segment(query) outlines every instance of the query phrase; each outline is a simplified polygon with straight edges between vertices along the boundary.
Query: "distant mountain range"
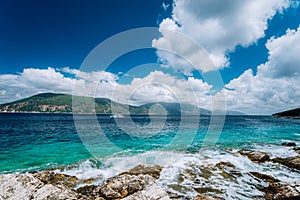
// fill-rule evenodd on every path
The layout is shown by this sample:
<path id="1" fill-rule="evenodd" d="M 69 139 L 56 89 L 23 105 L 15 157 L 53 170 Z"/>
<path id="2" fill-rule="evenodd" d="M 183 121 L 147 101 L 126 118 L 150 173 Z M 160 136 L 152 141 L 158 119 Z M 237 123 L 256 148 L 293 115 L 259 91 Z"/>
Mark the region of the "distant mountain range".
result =
<path id="1" fill-rule="evenodd" d="M 296 108 L 296 109 L 285 111 L 273 114 L 272 116 L 277 117 L 282 117 L 291 118 L 300 119 L 300 108 Z"/>
<path id="2" fill-rule="evenodd" d="M 144 105 L 138 106 L 134 106 L 118 103 L 106 98 L 96 98 L 79 96 L 75 96 L 64 94 L 46 93 L 42 93 L 27 98 L 12 102 L 3 104 L 0 104 L 0 112 L 30 112 L 53 113 L 88 113 L 107 114 L 118 113 L 122 114 L 143 115 L 154 114 L 161 115 L 159 114 L 178 115 L 196 115 L 200 113 L 202 115 L 211 115 L 211 111 L 201 108 L 191 104 L 169 103 L 160 102 L 158 103 L 149 103 Z M 226 111 L 227 115 L 244 115 L 243 113 L 235 111 Z"/>
<path id="3" fill-rule="evenodd" d="M 0 112 L 34 112 L 57 113 L 87 113 L 108 114 L 116 113 L 125 114 L 134 114 L 138 115 L 149 114 L 149 112 L 152 114 L 160 114 L 164 113 L 170 115 L 192 115 L 196 114 L 200 112 L 203 115 L 210 115 L 211 113 L 209 110 L 203 109 L 190 104 L 168 103 L 151 103 L 139 106 L 134 106 L 118 103 L 106 98 L 95 98 L 89 97 L 75 96 L 64 94 L 42 93 L 20 100 L 4 104 L 0 104 Z"/>

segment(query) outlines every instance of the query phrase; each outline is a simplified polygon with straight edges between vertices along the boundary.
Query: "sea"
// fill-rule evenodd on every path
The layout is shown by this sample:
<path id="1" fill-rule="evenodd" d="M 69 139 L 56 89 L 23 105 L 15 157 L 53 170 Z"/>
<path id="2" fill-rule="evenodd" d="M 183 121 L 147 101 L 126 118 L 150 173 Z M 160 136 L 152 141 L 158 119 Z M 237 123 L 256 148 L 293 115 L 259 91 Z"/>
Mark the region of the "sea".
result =
<path id="1" fill-rule="evenodd" d="M 164 189 L 185 199 L 195 196 L 200 193 L 217 196 L 227 199 L 257 199 L 262 198 L 263 194 L 258 188 L 267 186 L 267 183 L 252 176 L 249 172 L 258 172 L 270 175 L 282 181 L 293 182 L 300 180 L 300 172 L 270 161 L 260 164 L 252 162 L 248 158 L 237 153 L 239 149 L 248 149 L 267 152 L 271 158 L 295 156 L 298 154 L 292 148 L 280 145 L 284 142 L 293 142 L 300 147 L 300 120 L 293 119 L 275 118 L 271 116 L 225 116 L 221 117 L 205 116 L 159 116 L 137 115 L 115 118 L 109 115 L 67 114 L 19 113 L 0 113 L 0 173 L 20 173 L 45 170 L 74 175 L 82 179 L 95 178 L 94 184 L 101 184 L 108 178 L 130 169 L 139 164 L 150 165 L 158 164 L 164 167 L 157 182 Z M 215 165 L 221 161 L 232 163 L 235 167 L 219 168 Z"/>

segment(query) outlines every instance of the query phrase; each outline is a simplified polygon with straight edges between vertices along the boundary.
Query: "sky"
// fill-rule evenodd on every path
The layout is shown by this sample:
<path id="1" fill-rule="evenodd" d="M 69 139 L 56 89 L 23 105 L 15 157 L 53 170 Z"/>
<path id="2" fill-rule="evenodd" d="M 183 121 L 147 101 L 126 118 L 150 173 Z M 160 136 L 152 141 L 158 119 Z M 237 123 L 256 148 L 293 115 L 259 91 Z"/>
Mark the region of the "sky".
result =
<path id="1" fill-rule="evenodd" d="M 111 98 L 116 101 L 137 105 L 153 102 L 168 102 L 191 103 L 210 110 L 218 109 L 217 102 L 224 102 L 227 110 L 239 111 L 248 114 L 268 115 L 276 112 L 299 107 L 300 87 L 300 6 L 298 1 L 284 0 L 225 0 L 221 2 L 216 0 L 163 0 L 149 1 L 133 0 L 123 1 L 119 0 L 87 1 L 55 0 L 5 0 L 0 2 L 0 103 L 10 102 L 43 92 L 51 92 Z M 134 31 L 146 27 L 155 27 L 156 34 L 140 34 Z M 138 46 L 141 40 L 147 40 L 147 47 L 128 50 L 132 46 Z M 108 65 L 103 64 L 110 56 L 117 55 Z M 124 41 L 113 42 L 118 36 L 122 36 Z M 124 31 L 129 31 L 130 39 L 126 39 Z M 104 51 L 100 50 L 108 40 L 108 45 Z"/>

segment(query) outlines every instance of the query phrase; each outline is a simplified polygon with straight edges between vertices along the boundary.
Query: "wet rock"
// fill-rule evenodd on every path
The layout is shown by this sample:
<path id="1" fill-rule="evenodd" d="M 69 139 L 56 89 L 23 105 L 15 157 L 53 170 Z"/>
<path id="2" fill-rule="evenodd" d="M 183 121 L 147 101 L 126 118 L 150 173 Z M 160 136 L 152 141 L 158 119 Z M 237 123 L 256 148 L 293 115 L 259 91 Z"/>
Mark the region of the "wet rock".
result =
<path id="1" fill-rule="evenodd" d="M 274 162 L 279 163 L 289 167 L 292 168 L 299 170 L 300 170 L 300 156 L 295 156 L 295 157 L 279 158 L 275 158 L 271 160 Z"/>
<path id="2" fill-rule="evenodd" d="M 246 156 L 253 152 L 254 151 L 243 149 L 241 150 L 238 151 L 238 153 L 242 154 L 240 155 L 245 155 Z"/>
<path id="3" fill-rule="evenodd" d="M 214 169 L 211 167 L 204 166 L 199 169 L 202 170 L 198 173 L 194 175 L 194 178 L 197 178 L 198 176 L 202 177 L 207 180 L 212 177 Z"/>
<path id="4" fill-rule="evenodd" d="M 167 193 L 167 192 L 162 189 L 161 187 L 154 183 L 148 186 L 143 190 L 137 192 L 123 199 L 126 200 L 150 200 L 148 199 L 155 200 L 170 200 L 170 198 Z"/>
<path id="5" fill-rule="evenodd" d="M 163 168 L 162 166 L 157 165 L 151 166 L 137 165 L 137 166 L 133 168 L 127 172 L 121 174 L 139 175 L 141 174 L 146 175 L 146 174 L 151 176 L 157 179 L 160 177 L 160 174 Z"/>
<path id="6" fill-rule="evenodd" d="M 99 186 L 93 185 L 86 185 L 88 186 L 84 186 L 77 189 L 76 191 L 79 195 L 80 198 L 78 199 L 86 199 L 91 198 L 89 199 L 94 199 L 98 197 L 99 197 Z"/>
<path id="7" fill-rule="evenodd" d="M 103 197 L 101 198 L 108 199 L 120 199 L 126 197 L 139 191 L 143 190 L 149 185 L 154 184 L 155 179 L 149 175 L 136 175 L 123 174 L 116 176 L 107 180 L 105 184 L 101 186 L 92 186 L 94 185 L 86 186 L 77 189 L 77 192 L 82 195 L 82 197 L 86 198 L 90 198 L 93 199 Z"/>
<path id="8" fill-rule="evenodd" d="M 179 184 L 170 184 L 169 183 L 168 188 L 171 188 L 174 192 L 175 190 L 177 194 L 178 193 L 184 194 L 193 192 L 193 188 L 189 187 Z"/>
<path id="9" fill-rule="evenodd" d="M 294 147 L 296 146 L 296 143 L 292 142 L 284 142 L 280 144 L 282 145 L 280 146 Z"/>
<path id="10" fill-rule="evenodd" d="M 88 178 L 90 179 L 86 179 L 82 181 L 81 182 L 85 184 L 90 184 L 94 182 L 96 180 L 93 178 Z"/>
<path id="11" fill-rule="evenodd" d="M 250 172 L 250 174 L 257 178 L 261 179 L 270 183 L 279 182 L 279 180 L 269 175 L 264 174 L 257 172 Z"/>
<path id="12" fill-rule="evenodd" d="M 128 197 L 128 199 L 154 199 L 155 195 L 158 196 L 162 196 L 162 189 L 158 191 L 159 187 L 155 183 L 156 178 L 159 178 L 162 167 L 157 165 L 151 167 L 147 167 L 143 165 L 138 165 L 132 169 L 127 172 L 122 173 L 118 175 L 107 180 L 104 185 L 100 186 L 96 186 L 92 185 L 88 186 L 84 186 L 76 190 L 81 196 L 81 198 L 92 199 L 99 198 L 101 197 L 105 199 L 119 199 L 123 198 Z M 157 189 L 157 194 L 153 193 L 154 189 Z M 168 196 L 165 191 L 163 196 Z M 150 192 L 152 195 L 151 197 Z"/>
<path id="13" fill-rule="evenodd" d="M 59 185 L 63 185 L 70 188 L 74 188 L 79 181 L 75 176 L 66 175 L 64 174 L 60 174 L 52 172 L 37 172 L 33 173 L 33 176 L 37 178 L 41 181 L 46 184 Z"/>
<path id="14" fill-rule="evenodd" d="M 197 196 L 192 199 L 194 200 L 225 200 L 222 198 L 209 196 L 202 194 L 198 195 Z"/>
<path id="15" fill-rule="evenodd" d="M 173 193 L 169 191 L 167 191 L 167 193 L 170 199 L 175 200 L 184 199 L 184 196 L 182 195 Z"/>
<path id="16" fill-rule="evenodd" d="M 236 178 L 234 174 L 230 172 L 230 173 L 225 171 L 221 171 L 220 174 L 223 178 L 229 180 L 227 179 L 235 180 L 235 178 Z"/>
<path id="17" fill-rule="evenodd" d="M 233 164 L 229 162 L 224 162 L 222 161 L 218 163 L 217 162 L 216 167 L 220 168 L 229 167 L 233 168 L 236 166 L 234 165 Z"/>
<path id="18" fill-rule="evenodd" d="M 225 149 L 225 151 L 229 153 L 234 153 L 233 149 L 231 148 Z"/>
<path id="19" fill-rule="evenodd" d="M 136 176 L 132 175 L 120 175 L 122 176 L 118 176 L 113 179 L 108 180 L 106 184 L 100 189 L 100 191 L 105 197 L 109 198 L 114 195 L 114 191 L 118 193 L 116 197 L 119 196 L 124 197 L 134 193 L 145 188 L 145 186 L 150 184 L 154 182 L 155 181 L 152 176 L 146 175 L 140 175 Z"/>
<path id="20" fill-rule="evenodd" d="M 76 199 L 76 192 L 64 186 L 59 184 L 54 186 L 54 185 L 43 182 L 30 173 L 26 173 L 24 174 L 4 174 L 0 175 L 0 195 L 1 199 L 13 200 L 18 199 L 31 199 L 35 200 L 54 199 L 60 200 L 61 199 Z"/>
<path id="21" fill-rule="evenodd" d="M 295 183 L 287 183 L 281 182 L 277 182 L 275 183 L 270 183 L 268 187 L 263 188 L 262 191 L 265 192 L 265 197 L 266 199 L 279 200 L 293 200 L 300 199 L 300 190 L 299 192 L 300 185 Z"/>
<path id="22" fill-rule="evenodd" d="M 207 180 L 211 177 L 213 173 L 210 171 L 201 171 L 203 172 L 199 173 L 199 177 L 200 176 Z"/>
<path id="23" fill-rule="evenodd" d="M 184 173 L 184 176 L 190 179 L 196 179 L 198 175 L 194 170 L 187 168 L 186 170 L 185 168 L 183 175 Z M 210 175 L 205 175 L 204 173 L 204 177 L 210 177 Z M 203 175 L 202 173 L 200 176 Z"/>
<path id="24" fill-rule="evenodd" d="M 207 193 L 211 193 L 222 194 L 224 193 L 218 189 L 216 189 L 209 187 L 201 187 L 199 188 L 194 188 L 195 191 L 201 194 Z"/>
<path id="25" fill-rule="evenodd" d="M 180 174 L 179 173 L 177 177 L 177 181 L 180 185 L 180 183 L 184 182 L 185 179 L 183 174 L 181 173 Z"/>
<path id="26" fill-rule="evenodd" d="M 248 155 L 249 159 L 255 162 L 262 162 L 269 161 L 270 159 L 269 155 L 267 153 L 261 152 L 253 152 Z"/>
<path id="27" fill-rule="evenodd" d="M 248 150 L 239 150 L 241 151 L 237 151 L 242 155 L 244 155 L 248 157 L 251 161 L 259 163 L 263 162 L 271 160 L 270 159 L 270 158 L 268 154 L 264 152 L 260 152 Z"/>
<path id="28" fill-rule="evenodd" d="M 294 147 L 293 149 L 296 153 L 300 154 L 300 147 Z"/>

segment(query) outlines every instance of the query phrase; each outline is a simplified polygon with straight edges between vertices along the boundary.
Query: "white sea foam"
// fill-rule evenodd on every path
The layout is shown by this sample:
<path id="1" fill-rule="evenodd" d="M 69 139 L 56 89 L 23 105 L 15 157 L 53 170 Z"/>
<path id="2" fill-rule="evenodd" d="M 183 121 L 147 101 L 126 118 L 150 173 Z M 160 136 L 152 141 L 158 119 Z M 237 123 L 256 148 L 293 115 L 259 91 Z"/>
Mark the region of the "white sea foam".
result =
<path id="1" fill-rule="evenodd" d="M 58 169 L 53 171 L 56 173 L 63 173 L 68 175 L 75 176 L 80 179 L 82 179 L 82 180 L 91 178 L 95 179 L 94 185 L 95 184 L 100 184 L 106 179 L 116 175 L 119 172 L 117 171 L 116 171 L 112 168 L 97 167 L 91 160 L 86 160 L 86 161 L 78 163 L 78 164 L 71 167 L 66 167 L 68 168 L 58 170 Z"/>
<path id="2" fill-rule="evenodd" d="M 300 173 L 299 173 L 277 163 L 269 162 L 258 164 L 251 161 L 245 156 L 238 154 L 236 149 L 230 152 L 219 150 L 205 150 L 201 152 L 193 153 L 188 153 L 176 151 L 162 151 L 155 150 L 137 154 L 131 154 L 127 152 L 123 154 L 113 155 L 107 158 L 101 159 L 102 166 L 97 166 L 90 160 L 85 161 L 72 168 L 65 169 L 61 172 L 76 176 L 81 179 L 94 178 L 97 180 L 92 184 L 101 184 L 104 180 L 121 172 L 127 171 L 139 164 L 151 165 L 158 164 L 164 167 L 160 177 L 157 182 L 161 187 L 168 191 L 188 198 L 196 195 L 200 192 L 204 192 L 208 194 L 218 196 L 227 199 L 244 199 L 263 198 L 263 193 L 256 188 L 266 186 L 268 183 L 254 177 L 248 172 L 257 172 L 270 175 L 284 182 L 292 182 L 300 180 Z M 284 155 L 292 156 L 295 155 L 291 148 L 272 145 L 260 146 L 254 145 L 254 149 L 267 152 L 273 156 L 280 157 Z M 221 161 L 231 163 L 236 166 L 234 168 L 226 167 L 220 169 L 215 165 Z"/>
<path id="3" fill-rule="evenodd" d="M 279 157 L 283 158 L 288 157 L 295 156 L 299 155 L 293 150 L 293 147 L 287 147 L 270 144 L 260 145 L 254 144 L 254 150 L 260 151 L 268 153 L 268 155 L 272 158 Z M 292 141 L 283 141 L 286 142 L 294 142 Z"/>
<path id="4" fill-rule="evenodd" d="M 208 194 L 213 194 L 228 199 L 252 199 L 256 197 L 263 197 L 263 193 L 256 188 L 258 187 L 267 186 L 266 182 L 259 180 L 252 176 L 249 172 L 258 172 L 274 176 L 276 178 L 282 181 L 292 182 L 296 180 L 300 180 L 300 174 L 296 172 L 293 172 L 289 169 L 273 163 L 258 164 L 251 161 L 246 157 L 241 155 L 214 151 L 210 152 L 208 151 L 184 158 L 174 165 L 163 169 L 161 176 L 158 183 L 165 189 L 180 195 L 189 196 L 193 196 L 197 195 L 196 188 L 209 188 L 207 190 Z M 221 161 L 230 162 L 237 167 L 233 169 L 219 169 L 214 166 Z M 183 174 L 184 179 L 183 181 L 179 174 Z M 177 185 L 176 189 L 174 189 L 173 185 Z M 194 191 L 190 189 L 194 187 Z M 206 173 L 208 169 L 210 172 Z"/>

